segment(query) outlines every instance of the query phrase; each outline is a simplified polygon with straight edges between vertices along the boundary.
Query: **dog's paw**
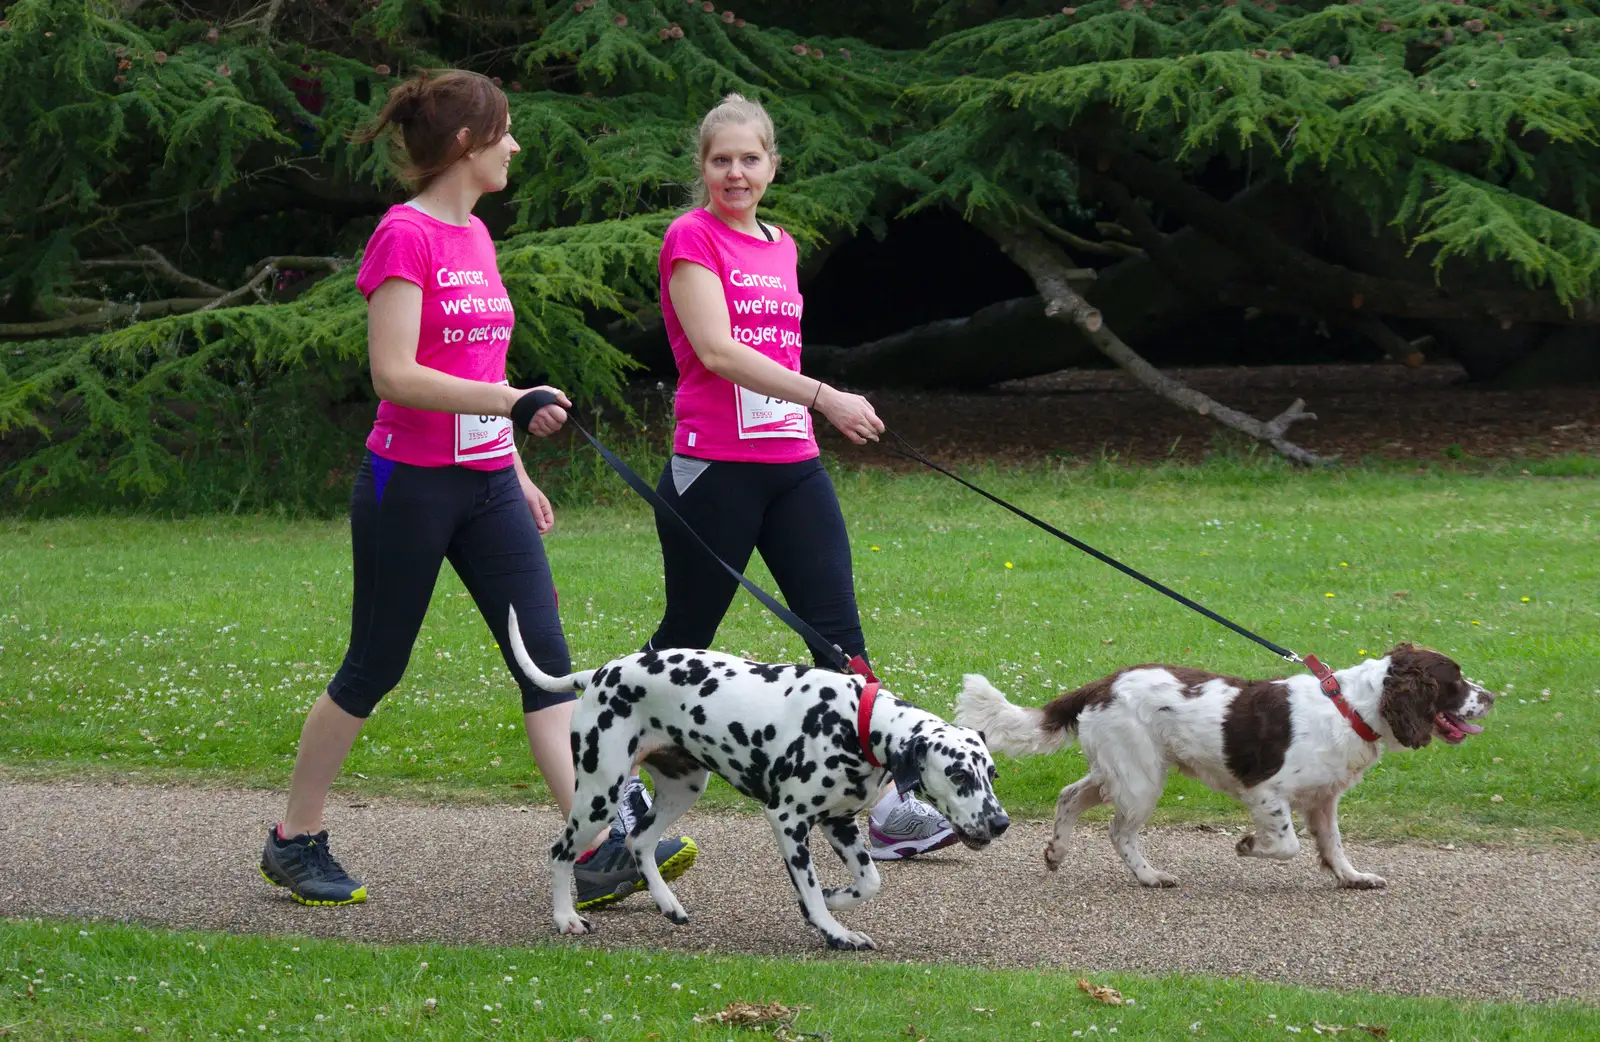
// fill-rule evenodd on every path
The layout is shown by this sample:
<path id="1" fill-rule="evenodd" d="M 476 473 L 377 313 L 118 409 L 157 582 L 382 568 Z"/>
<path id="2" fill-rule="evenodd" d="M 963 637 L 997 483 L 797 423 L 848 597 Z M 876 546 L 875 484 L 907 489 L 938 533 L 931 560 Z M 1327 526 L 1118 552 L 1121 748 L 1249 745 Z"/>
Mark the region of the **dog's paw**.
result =
<path id="1" fill-rule="evenodd" d="M 1179 885 L 1178 878 L 1164 871 L 1156 870 L 1152 868 L 1138 874 L 1136 878 L 1143 886 L 1153 888 L 1173 888 Z"/>
<path id="2" fill-rule="evenodd" d="M 1293 859 L 1300 852 L 1300 845 L 1297 838 L 1291 833 L 1285 842 L 1272 843 L 1261 841 L 1255 834 L 1246 834 L 1235 845 L 1236 853 L 1242 857 L 1251 857 L 1285 861 Z"/>
<path id="3" fill-rule="evenodd" d="M 1350 889 L 1384 889 L 1387 884 L 1384 878 L 1375 874 L 1365 873 L 1357 873 L 1339 880 L 1339 887 Z"/>
<path id="4" fill-rule="evenodd" d="M 685 925 L 691 920 L 687 911 L 674 896 L 667 902 L 658 904 L 658 908 L 667 919 L 676 925 Z"/>
<path id="5" fill-rule="evenodd" d="M 827 935 L 827 943 L 831 949 L 852 951 L 869 950 L 876 950 L 876 945 L 868 935 L 853 931 L 847 931 L 839 935 Z"/>
<path id="6" fill-rule="evenodd" d="M 594 928 L 590 920 L 579 914 L 574 913 L 567 915 L 556 915 L 552 917 L 557 932 L 563 935 L 579 935 L 593 932 Z"/>
<path id="7" fill-rule="evenodd" d="M 1045 846 L 1044 853 L 1044 860 L 1049 871 L 1055 872 L 1059 870 L 1066 859 L 1067 851 L 1065 845 L 1052 841 Z"/>

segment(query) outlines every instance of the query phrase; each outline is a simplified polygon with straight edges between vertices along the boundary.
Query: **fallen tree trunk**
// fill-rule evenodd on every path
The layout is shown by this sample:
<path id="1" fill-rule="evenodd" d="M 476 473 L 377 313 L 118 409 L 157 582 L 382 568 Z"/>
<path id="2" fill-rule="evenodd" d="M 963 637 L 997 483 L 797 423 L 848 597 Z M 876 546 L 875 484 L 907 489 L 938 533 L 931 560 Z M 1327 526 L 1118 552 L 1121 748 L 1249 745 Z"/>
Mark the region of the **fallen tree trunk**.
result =
<path id="1" fill-rule="evenodd" d="M 975 225 L 990 235 L 1013 260 L 1035 280 L 1045 304 L 1045 314 L 1072 326 L 1087 340 L 1147 389 L 1175 404 L 1266 443 L 1293 462 L 1310 465 L 1332 462 L 1287 440 L 1288 427 L 1299 420 L 1316 418 L 1305 410 L 1303 400 L 1297 399 L 1283 413 L 1266 422 L 1224 405 L 1160 372 L 1124 342 L 1106 323 L 1104 315 L 1075 291 L 1065 273 L 1072 265 L 1041 233 L 1032 229 L 1012 227 L 985 213 L 975 217 Z"/>

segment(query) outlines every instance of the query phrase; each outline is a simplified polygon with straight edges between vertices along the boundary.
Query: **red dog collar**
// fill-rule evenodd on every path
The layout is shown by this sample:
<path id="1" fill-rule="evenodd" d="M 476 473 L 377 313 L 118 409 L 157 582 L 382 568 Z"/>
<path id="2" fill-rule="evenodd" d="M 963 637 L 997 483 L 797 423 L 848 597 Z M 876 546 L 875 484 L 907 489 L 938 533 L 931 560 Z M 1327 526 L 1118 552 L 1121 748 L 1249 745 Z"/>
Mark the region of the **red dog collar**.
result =
<path id="1" fill-rule="evenodd" d="M 866 679 L 866 683 L 861 693 L 858 706 L 858 738 L 866 760 L 872 767 L 881 769 L 884 765 L 877 760 L 871 748 L 870 739 L 870 719 L 877 695 L 882 685 L 862 655 L 857 655 L 850 659 L 849 666 L 852 671 Z"/>
<path id="2" fill-rule="evenodd" d="M 1348 702 L 1343 695 L 1337 678 L 1332 671 L 1318 660 L 1315 655 L 1305 655 L 1302 661 L 1318 680 L 1322 690 L 1361 738 L 1369 742 L 1378 742 L 1381 738 L 1361 717 Z"/>

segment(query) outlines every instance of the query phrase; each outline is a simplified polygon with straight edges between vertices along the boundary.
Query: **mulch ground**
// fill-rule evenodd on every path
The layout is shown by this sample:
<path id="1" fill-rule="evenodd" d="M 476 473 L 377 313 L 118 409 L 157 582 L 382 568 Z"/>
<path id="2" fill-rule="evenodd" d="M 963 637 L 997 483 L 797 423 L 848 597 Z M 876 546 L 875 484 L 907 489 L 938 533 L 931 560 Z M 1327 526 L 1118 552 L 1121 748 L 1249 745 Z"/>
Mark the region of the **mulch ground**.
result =
<path id="1" fill-rule="evenodd" d="M 1393 364 L 1216 368 L 1167 371 L 1220 402 L 1266 421 L 1301 397 L 1317 418 L 1295 424 L 1289 437 L 1303 448 L 1353 464 L 1364 459 L 1442 461 L 1465 456 L 1486 459 L 1540 459 L 1572 453 L 1600 454 L 1600 388 L 1595 385 L 1514 391 L 1488 389 L 1468 382 L 1460 367 L 1444 364 L 1411 368 Z M 1127 462 L 1200 461 L 1223 444 L 1244 444 L 1211 420 L 1186 412 L 1143 389 L 1121 370 L 1068 370 L 971 393 L 872 391 L 869 396 L 888 425 L 917 447 L 946 459 L 1022 462 L 1050 457 L 1090 460 L 1106 456 Z M 855 448 L 830 429 L 821 432 L 821 442 L 847 464 L 905 466 L 881 448 Z"/>

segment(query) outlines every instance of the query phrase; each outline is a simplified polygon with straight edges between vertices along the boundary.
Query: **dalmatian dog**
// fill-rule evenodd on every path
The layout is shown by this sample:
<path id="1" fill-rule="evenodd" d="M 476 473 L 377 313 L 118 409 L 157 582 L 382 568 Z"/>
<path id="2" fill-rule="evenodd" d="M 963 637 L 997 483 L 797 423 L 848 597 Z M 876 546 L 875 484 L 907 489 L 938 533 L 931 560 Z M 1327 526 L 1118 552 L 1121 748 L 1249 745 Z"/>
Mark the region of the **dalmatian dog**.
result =
<path id="1" fill-rule="evenodd" d="M 544 691 L 580 693 L 571 724 L 577 787 L 569 820 L 551 850 L 554 926 L 562 935 L 590 933 L 595 926 L 575 910 L 571 886 L 575 858 L 610 822 L 634 760 L 641 751 L 655 783 L 654 805 L 638 821 L 626 842 L 659 910 L 676 925 L 688 922 L 688 914 L 661 877 L 652 854 L 658 841 L 699 798 L 713 770 L 765 810 L 805 918 L 835 950 L 874 949 L 870 936 L 843 927 L 832 914 L 872 899 L 881 884 L 856 818 L 879 798 L 891 779 L 906 794 L 919 789 L 949 819 L 953 831 L 970 849 L 981 849 L 1005 832 L 1010 822 L 991 786 L 997 770 L 981 736 L 883 692 L 860 714 L 865 678 L 802 665 L 764 664 L 702 650 L 652 650 L 621 657 L 594 669 L 556 678 L 542 672 L 525 651 L 512 608 L 508 633 L 515 661 Z M 808 842 L 819 830 L 854 876 L 850 885 L 826 889 L 820 886 Z"/>

